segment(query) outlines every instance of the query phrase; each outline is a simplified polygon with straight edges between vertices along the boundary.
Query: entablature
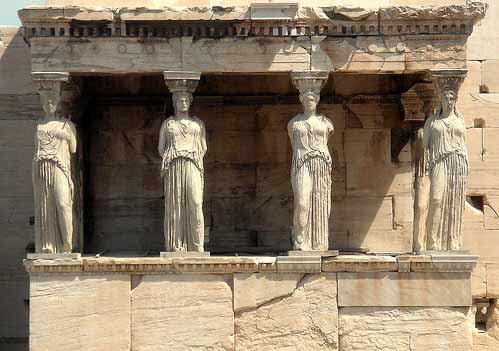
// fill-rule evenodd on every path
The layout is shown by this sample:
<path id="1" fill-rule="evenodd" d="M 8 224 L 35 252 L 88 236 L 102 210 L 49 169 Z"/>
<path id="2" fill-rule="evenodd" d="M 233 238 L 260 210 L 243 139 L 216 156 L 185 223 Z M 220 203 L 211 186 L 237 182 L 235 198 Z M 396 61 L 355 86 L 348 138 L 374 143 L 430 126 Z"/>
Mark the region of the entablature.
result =
<path id="1" fill-rule="evenodd" d="M 19 13 L 27 38 L 36 37 L 64 36 L 75 37 L 111 37 L 115 36 L 143 38 L 194 37 L 267 36 L 296 36 L 319 35 L 339 37 L 347 36 L 372 35 L 441 34 L 470 35 L 475 23 L 484 17 L 488 5 L 480 2 L 473 2 L 467 5 L 429 6 L 396 6 L 367 9 L 338 6 L 326 7 L 300 7 L 295 4 L 256 4 L 244 7 L 216 7 L 120 8 L 116 9 L 69 6 L 65 7 L 30 7 L 20 10 Z"/>
<path id="2" fill-rule="evenodd" d="M 73 7 L 30 7 L 19 11 L 26 39 L 31 45 L 32 71 L 66 71 L 72 73 L 158 73 L 164 70 L 181 70 L 211 73 L 240 72 L 254 73 L 269 72 L 289 72 L 295 70 L 321 70 L 345 72 L 392 73 L 419 72 L 437 68 L 466 68 L 466 41 L 476 22 L 483 18 L 488 4 L 473 2 L 465 5 L 435 6 L 397 6 L 368 9 L 341 7 L 300 7 L 295 4 L 254 4 L 248 7 L 174 8 L 122 8 L 116 9 Z"/>

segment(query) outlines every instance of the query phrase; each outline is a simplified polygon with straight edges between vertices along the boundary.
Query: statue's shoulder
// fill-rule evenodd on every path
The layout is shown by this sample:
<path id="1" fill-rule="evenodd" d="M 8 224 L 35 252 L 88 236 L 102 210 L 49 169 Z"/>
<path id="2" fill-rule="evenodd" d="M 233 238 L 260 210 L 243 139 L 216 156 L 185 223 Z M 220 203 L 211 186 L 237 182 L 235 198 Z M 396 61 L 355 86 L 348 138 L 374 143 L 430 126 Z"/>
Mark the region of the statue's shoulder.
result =
<path id="1" fill-rule="evenodd" d="M 66 126 L 71 130 L 74 131 L 76 131 L 76 127 L 75 123 L 70 120 L 66 120 L 68 121 L 64 121 Z"/>
<path id="2" fill-rule="evenodd" d="M 195 116 L 190 117 L 194 120 L 193 121 L 197 122 L 200 126 L 204 127 L 204 123 L 201 119 L 196 116 Z"/>
<path id="3" fill-rule="evenodd" d="M 288 123 L 288 128 L 292 128 L 294 126 L 299 122 L 300 122 L 302 118 L 302 114 L 300 113 L 298 114 L 292 118 L 290 120 Z"/>
<path id="4" fill-rule="evenodd" d="M 323 114 L 319 114 L 319 115 L 323 121 L 331 125 L 332 127 L 333 125 L 332 119 L 327 116 L 328 115 Z"/>
<path id="5" fill-rule="evenodd" d="M 162 127 L 167 125 L 169 122 L 173 120 L 173 116 L 170 116 L 163 120 L 162 125 Z"/>

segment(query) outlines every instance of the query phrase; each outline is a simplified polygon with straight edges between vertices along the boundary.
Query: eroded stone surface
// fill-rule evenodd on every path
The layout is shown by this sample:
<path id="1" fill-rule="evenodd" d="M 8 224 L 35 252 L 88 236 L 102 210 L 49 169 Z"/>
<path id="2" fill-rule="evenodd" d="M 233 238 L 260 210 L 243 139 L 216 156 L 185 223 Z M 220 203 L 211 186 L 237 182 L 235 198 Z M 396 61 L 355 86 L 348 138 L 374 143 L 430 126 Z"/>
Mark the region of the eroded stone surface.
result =
<path id="1" fill-rule="evenodd" d="M 397 308 L 348 307 L 339 309 L 339 338 L 341 351 L 378 351 L 382 350 L 405 351 L 446 351 L 450 350 L 459 351 L 472 351 L 472 331 L 473 315 L 470 308 Z"/>
<path id="2" fill-rule="evenodd" d="M 237 350 L 338 350 L 336 288 L 336 274 L 311 274 L 306 276 L 300 281 L 296 279 L 296 289 L 289 295 L 269 301 L 255 308 L 235 314 L 235 345 Z"/>
<path id="3" fill-rule="evenodd" d="M 130 275 L 98 275 L 94 276 L 51 274 L 53 275 L 31 275 L 30 290 L 30 351 L 57 351 L 78 350 L 82 349 L 96 351 L 109 350 L 128 351 L 130 347 Z"/>
<path id="4" fill-rule="evenodd" d="M 232 307 L 232 292 L 229 281 L 230 277 L 226 275 L 196 274 L 184 274 L 180 275 L 161 275 L 137 276 L 133 278 L 131 298 L 131 327 L 133 351 L 190 350 L 233 350 L 234 344 L 234 317 Z"/>

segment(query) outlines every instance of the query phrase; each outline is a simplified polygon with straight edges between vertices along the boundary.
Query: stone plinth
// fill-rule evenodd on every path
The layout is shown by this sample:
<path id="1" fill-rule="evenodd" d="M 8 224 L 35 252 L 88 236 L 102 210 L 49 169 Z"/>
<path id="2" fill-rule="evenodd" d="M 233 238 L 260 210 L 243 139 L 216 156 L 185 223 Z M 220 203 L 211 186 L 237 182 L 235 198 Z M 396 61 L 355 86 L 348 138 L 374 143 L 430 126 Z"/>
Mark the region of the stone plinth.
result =
<path id="1" fill-rule="evenodd" d="M 471 351 L 472 324 L 470 275 L 476 256 L 448 256 L 447 262 L 441 265 L 431 256 L 407 256 L 341 255 L 336 257 L 305 256 L 251 257 L 188 257 L 160 258 L 85 257 L 69 260 L 25 260 L 25 266 L 30 275 L 30 350 L 74 350 L 79 349 L 112 350 L 263 350 L 377 350 L 380 344 L 382 349 L 411 350 L 448 350 L 441 345 L 452 345 L 453 349 Z"/>
<path id="2" fill-rule="evenodd" d="M 178 252 L 160 252 L 160 257 L 163 258 L 175 258 L 188 257 L 192 258 L 199 257 L 209 257 L 211 253 L 207 252 L 203 252 L 185 251 L 180 251 Z"/>

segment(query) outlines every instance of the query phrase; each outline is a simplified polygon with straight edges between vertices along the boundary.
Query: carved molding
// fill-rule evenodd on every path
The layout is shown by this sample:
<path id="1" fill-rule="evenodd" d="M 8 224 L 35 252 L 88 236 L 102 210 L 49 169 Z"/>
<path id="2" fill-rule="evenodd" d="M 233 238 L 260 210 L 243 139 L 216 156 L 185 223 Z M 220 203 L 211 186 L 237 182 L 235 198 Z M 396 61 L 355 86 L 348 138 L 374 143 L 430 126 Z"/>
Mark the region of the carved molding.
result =
<path id="1" fill-rule="evenodd" d="M 286 7 L 282 4 L 256 4 L 252 7 L 218 7 L 206 8 L 196 7 L 184 8 L 180 7 L 158 8 L 120 8 L 114 9 L 71 6 L 63 7 L 37 7 L 21 9 L 19 13 L 27 38 L 36 37 L 110 37 L 114 36 L 146 38 L 183 37 L 278 36 L 306 36 L 313 35 L 336 36 L 421 34 L 470 34 L 475 23 L 484 17 L 489 5 L 479 2 L 472 2 L 466 5 L 432 6 L 395 6 L 373 9 L 351 8 L 341 6 L 323 7 Z"/>
<path id="2" fill-rule="evenodd" d="M 332 258 L 316 256 L 308 257 L 269 256 L 249 257 L 217 257 L 195 258 L 160 258 L 150 257 L 140 258 L 82 257 L 78 259 L 68 259 L 36 260 L 28 259 L 24 260 L 24 265 L 29 274 L 48 273 L 87 273 L 91 274 L 108 273 L 122 274 L 124 273 L 135 274 L 206 273 L 269 272 L 283 273 L 296 272 L 351 272 L 384 271 L 395 272 L 399 271 L 412 272 L 471 272 L 477 263 L 478 256 L 459 254 L 455 255 L 431 254 L 427 255 L 401 255 L 397 257 L 366 255 L 342 255 Z"/>

